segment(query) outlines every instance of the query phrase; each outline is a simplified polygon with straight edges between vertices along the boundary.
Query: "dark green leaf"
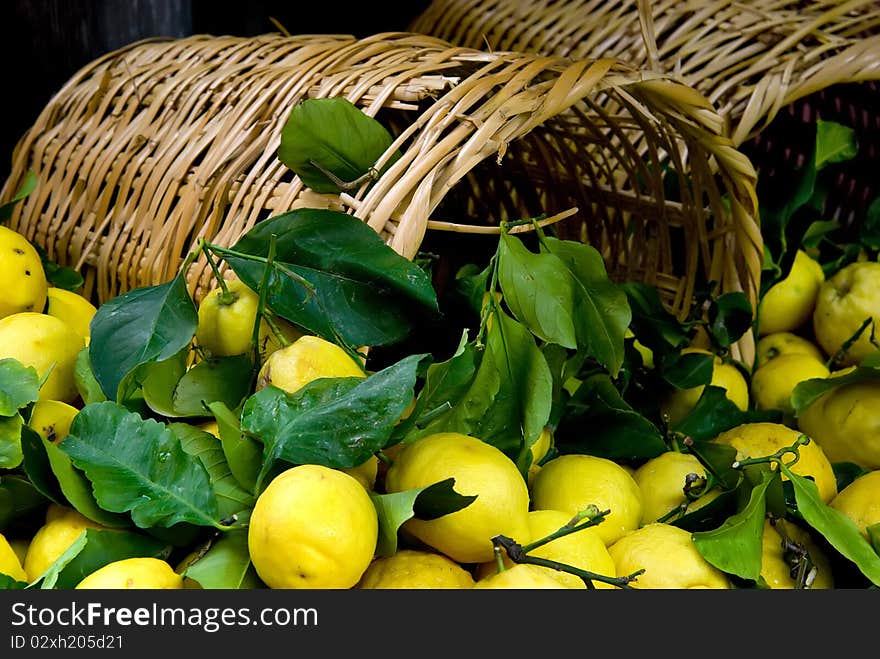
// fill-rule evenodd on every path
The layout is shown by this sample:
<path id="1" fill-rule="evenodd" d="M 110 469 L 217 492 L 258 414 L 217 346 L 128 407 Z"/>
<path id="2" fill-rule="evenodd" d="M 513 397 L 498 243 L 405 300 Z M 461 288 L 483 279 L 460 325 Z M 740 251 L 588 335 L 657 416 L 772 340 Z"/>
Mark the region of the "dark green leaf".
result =
<path id="1" fill-rule="evenodd" d="M 23 456 L 21 443 L 22 429 L 24 425 L 23 418 L 17 412 L 14 416 L 0 417 L 0 469 L 12 469 L 19 466 L 22 462 Z"/>
<path id="2" fill-rule="evenodd" d="M 794 473 L 785 464 L 780 464 L 779 468 L 791 482 L 797 503 L 797 510 L 807 523 L 818 532 L 844 557 L 852 561 L 867 578 L 876 586 L 880 586 L 880 556 L 863 536 L 854 522 L 842 512 L 825 504 L 819 496 L 817 487 L 813 481 Z"/>
<path id="3" fill-rule="evenodd" d="M 697 507 L 692 504 L 679 516 L 668 519 L 667 523 L 692 532 L 705 531 L 710 531 L 716 528 L 737 511 L 738 493 L 734 490 L 723 490 L 709 502 Z"/>
<path id="4" fill-rule="evenodd" d="M 864 218 L 859 228 L 859 234 L 860 242 L 870 249 L 876 250 L 880 249 L 880 196 L 872 201 L 867 210 Z"/>
<path id="5" fill-rule="evenodd" d="M 15 521 L 38 515 L 37 511 L 45 507 L 48 499 L 31 483 L 29 479 L 15 474 L 0 475 L 0 533 L 5 533 L 9 525 Z"/>
<path id="6" fill-rule="evenodd" d="M 854 129 L 836 122 L 816 119 L 816 137 L 815 166 L 818 171 L 827 165 L 850 160 L 857 155 L 858 147 L 856 136 Z"/>
<path id="7" fill-rule="evenodd" d="M 334 193 L 340 191 L 340 186 L 320 170 L 330 171 L 337 179 L 347 183 L 354 181 L 370 171 L 380 157 L 392 145 L 392 137 L 381 124 L 343 97 L 304 99 L 293 108 L 282 130 L 280 146 L 277 153 L 279 160 L 300 177 L 305 185 L 320 193 Z M 397 151 L 382 168 L 379 173 L 383 172 L 400 157 Z"/>
<path id="8" fill-rule="evenodd" d="M 252 363 L 250 353 L 235 356 L 216 358 L 199 362 L 185 373 L 174 390 L 173 397 L 174 410 L 177 416 L 188 417 L 205 416 L 210 414 L 208 403 L 221 402 L 229 408 L 237 408 L 251 391 L 251 383 Z"/>
<path id="9" fill-rule="evenodd" d="M 359 219 L 340 212 L 316 209 L 298 209 L 259 223 L 239 240 L 234 247 L 235 252 L 267 258 L 271 236 L 277 237 L 275 258 L 268 281 L 267 302 L 270 309 L 295 324 L 334 342 L 340 339 L 350 346 L 375 346 L 391 344 L 404 338 L 424 314 L 438 311 L 436 294 L 425 272 L 386 245 L 375 231 Z M 257 290 L 265 267 L 261 262 L 229 255 L 224 258 L 246 284 Z"/>
<path id="10" fill-rule="evenodd" d="M 766 508 L 765 503 L 765 491 L 776 474 L 764 471 L 761 483 L 752 488 L 748 503 L 744 509 L 726 519 L 721 526 L 714 530 L 692 533 L 692 539 L 700 554 L 710 563 L 722 571 L 748 580 L 757 581 L 760 575 L 762 563 L 762 540 Z"/>
<path id="11" fill-rule="evenodd" d="M 221 446 L 232 474 L 241 487 L 252 494 L 255 490 L 262 462 L 263 445 L 245 434 L 241 431 L 239 416 L 234 414 L 221 402 L 213 402 L 208 405 L 216 420 L 220 436 Z"/>
<path id="12" fill-rule="evenodd" d="M 730 292 L 713 299 L 708 310 L 709 329 L 717 344 L 723 347 L 728 347 L 736 341 L 751 327 L 753 319 L 753 308 L 747 297 L 742 292 Z"/>
<path id="13" fill-rule="evenodd" d="M 39 396 L 39 376 L 32 366 L 25 366 L 15 358 L 0 359 L 0 417 L 13 417 L 20 409 L 37 400 Z"/>
<path id="14" fill-rule="evenodd" d="M 742 478 L 742 472 L 731 467 L 736 460 L 737 451 L 736 447 L 708 442 L 695 442 L 689 446 L 689 451 L 695 455 L 707 471 L 715 476 L 724 490 L 731 491 L 736 489 Z"/>
<path id="15" fill-rule="evenodd" d="M 0 590 L 24 590 L 29 585 L 25 582 L 21 582 L 8 575 L 0 573 Z"/>
<path id="16" fill-rule="evenodd" d="M 473 313 L 479 316 L 482 310 L 484 297 L 487 293 L 488 284 L 492 266 L 487 266 L 481 272 L 475 264 L 466 264 L 456 274 L 454 284 L 455 293 L 464 300 Z"/>
<path id="17" fill-rule="evenodd" d="M 162 416 L 171 418 L 179 416 L 175 408 L 174 399 L 175 389 L 187 370 L 187 362 L 189 358 L 189 345 L 168 359 L 146 363 L 140 366 L 136 371 L 135 380 L 139 382 L 139 386 L 144 400 L 152 411 Z"/>
<path id="18" fill-rule="evenodd" d="M 53 472 L 46 452 L 42 436 L 27 426 L 23 426 L 21 437 L 21 443 L 23 458 L 22 466 L 29 480 L 40 493 L 49 500 L 59 504 L 67 505 L 67 501 Z"/>
<path id="19" fill-rule="evenodd" d="M 85 347 L 77 355 L 74 366 L 74 378 L 77 390 L 84 404 L 88 404 L 108 400 L 105 395 L 91 368 L 89 348 Z"/>
<path id="20" fill-rule="evenodd" d="M 253 507 L 255 500 L 253 495 L 241 488 L 233 476 L 219 440 L 210 433 L 185 423 L 171 423 L 168 427 L 177 436 L 184 451 L 200 460 L 208 473 L 217 499 L 219 516 L 224 519 Z"/>
<path id="21" fill-rule="evenodd" d="M 395 425 L 413 399 L 418 367 L 426 355 L 412 355 L 366 378 L 319 378 L 292 394 L 271 386 L 257 392 L 244 403 L 240 428 L 245 432 L 260 439 L 265 447 L 258 483 L 262 484 L 270 468 L 280 459 L 295 464 L 319 464 L 333 468 L 358 466 L 385 445 Z"/>
<path id="22" fill-rule="evenodd" d="M 181 271 L 173 280 L 161 285 L 138 288 L 110 300 L 99 306 L 91 322 L 91 337 L 89 345 L 90 366 L 107 399 L 119 401 L 119 386 L 123 379 L 141 364 L 168 359 L 190 344 L 198 322 L 197 311 L 186 285 L 185 272 Z"/>
<path id="23" fill-rule="evenodd" d="M 38 181 L 36 175 L 32 170 L 28 170 L 21 186 L 12 199 L 0 205 L 0 223 L 6 222 L 11 218 L 14 205 L 29 195 L 36 187 Z"/>
<path id="24" fill-rule="evenodd" d="M 663 305 L 657 289 L 643 282 L 625 282 L 621 287 L 626 294 L 632 316 L 630 327 L 637 339 L 660 357 L 670 352 L 677 352 L 688 343 L 689 337 L 682 325 Z"/>
<path id="25" fill-rule="evenodd" d="M 251 563 L 247 541 L 247 530 L 228 531 L 209 545 L 205 553 L 187 566 L 183 572 L 184 576 L 194 580 L 205 589 L 246 589 L 261 588 L 262 584 Z"/>
<path id="26" fill-rule="evenodd" d="M 84 280 L 80 273 L 71 268 L 62 266 L 50 259 L 45 249 L 40 245 L 36 243 L 32 243 L 40 257 L 46 279 L 51 286 L 75 292 L 79 292 L 83 285 Z"/>
<path id="27" fill-rule="evenodd" d="M 740 410 L 727 396 L 724 388 L 708 384 L 703 390 L 699 399 L 690 413 L 671 427 L 673 431 L 690 437 L 696 441 L 710 440 L 722 432 L 743 423 L 763 421 L 781 422 L 781 413 L 777 410 Z"/>
<path id="28" fill-rule="evenodd" d="M 857 464 L 850 462 L 834 462 L 832 466 L 836 481 L 837 487 L 837 491 L 840 492 L 859 476 L 863 475 L 868 472 Z"/>
<path id="29" fill-rule="evenodd" d="M 87 518 L 97 523 L 110 528 L 122 528 L 130 526 L 130 522 L 126 516 L 104 510 L 97 503 L 92 492 L 91 484 L 82 472 L 75 468 L 71 463 L 69 456 L 54 444 L 42 438 L 44 448 L 52 470 L 66 499 L 69 504 Z"/>
<path id="30" fill-rule="evenodd" d="M 625 290 L 610 280 L 601 254 L 592 246 L 580 242 L 548 238 L 541 238 L 541 246 L 560 259 L 571 273 L 574 283 L 573 317 L 579 350 L 594 358 L 607 369 L 612 376 L 616 377 L 624 358 L 624 335 L 633 318 Z"/>
<path id="31" fill-rule="evenodd" d="M 498 255 L 498 278 L 504 300 L 516 319 L 528 327 L 531 332 L 542 340 L 573 349 L 577 347 L 576 331 L 573 317 L 575 301 L 574 280 L 564 263 L 553 254 L 544 253 L 536 254 L 529 251 L 519 239 L 506 233 L 501 233 Z"/>
<path id="32" fill-rule="evenodd" d="M 702 385 L 708 385 L 712 378 L 714 366 L 715 355 L 699 353 L 669 353 L 660 364 L 663 378 L 674 387 L 681 389 L 687 389 Z"/>
<path id="33" fill-rule="evenodd" d="M 798 417 L 805 410 L 823 396 L 833 390 L 847 385 L 865 382 L 880 382 L 880 368 L 859 366 L 846 374 L 825 378 L 812 378 L 798 383 L 792 391 L 791 400 L 795 413 Z"/>
<path id="34" fill-rule="evenodd" d="M 478 495 L 462 495 L 454 490 L 455 478 L 448 478 L 420 489 L 413 504 L 413 516 L 422 520 L 432 520 L 453 513 L 466 507 L 476 499 Z"/>
<path id="35" fill-rule="evenodd" d="M 91 482 L 97 503 L 106 510 L 120 513 L 130 511 L 135 524 L 142 528 L 156 526 L 168 527 L 181 521 L 204 526 L 218 526 L 218 505 L 207 471 L 201 462 L 184 451 L 178 438 L 165 425 L 129 412 L 122 406 L 109 401 L 85 406 L 74 419 L 68 435 L 58 446 L 70 456 L 74 466 L 84 471 Z"/>

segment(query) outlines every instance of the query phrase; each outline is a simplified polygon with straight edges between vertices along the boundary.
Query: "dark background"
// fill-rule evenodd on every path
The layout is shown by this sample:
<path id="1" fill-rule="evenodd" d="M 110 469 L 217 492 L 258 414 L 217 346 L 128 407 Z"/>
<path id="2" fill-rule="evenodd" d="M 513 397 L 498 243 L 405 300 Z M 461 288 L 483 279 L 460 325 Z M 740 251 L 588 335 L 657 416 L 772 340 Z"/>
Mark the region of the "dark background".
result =
<path id="1" fill-rule="evenodd" d="M 290 0 L 1 0 L 0 7 L 0 55 L 2 63 L 2 130 L 0 134 L 0 180 L 5 180 L 10 172 L 12 151 L 19 138 L 34 122 L 48 101 L 74 73 L 97 57 L 135 41 L 150 37 L 182 37 L 194 34 L 250 36 L 278 31 L 273 18 L 290 34 L 324 33 L 347 34 L 360 37 L 379 32 L 402 30 L 427 6 L 428 1 L 354 2 L 300 2 Z"/>

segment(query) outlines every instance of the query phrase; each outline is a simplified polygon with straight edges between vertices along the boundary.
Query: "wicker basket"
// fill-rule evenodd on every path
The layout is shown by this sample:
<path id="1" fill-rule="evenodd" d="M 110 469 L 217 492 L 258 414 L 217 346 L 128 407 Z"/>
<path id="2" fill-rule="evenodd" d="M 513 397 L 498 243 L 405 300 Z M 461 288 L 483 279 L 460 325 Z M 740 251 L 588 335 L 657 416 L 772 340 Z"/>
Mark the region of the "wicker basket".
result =
<path id="1" fill-rule="evenodd" d="M 385 33 L 362 39 L 344 35 L 264 35 L 252 38 L 207 36 L 142 41 L 101 57 L 78 72 L 57 92 L 14 150 L 12 172 L 0 195 L 10 199 L 30 169 L 38 176 L 38 188 L 15 208 L 10 225 L 44 248 L 57 262 L 82 269 L 88 293 L 99 302 L 132 288 L 167 281 L 200 237 L 228 246 L 259 221 L 309 202 L 309 191 L 276 157 L 281 128 L 293 106 L 305 97 L 344 96 L 389 127 L 397 137 L 385 156 L 399 148 L 404 155 L 369 189 L 339 198 L 343 209 L 370 224 L 396 251 L 413 259 L 428 231 L 458 231 L 463 242 L 472 234 L 497 231 L 499 221 L 546 215 L 568 218 L 556 225 L 601 249 L 612 277 L 655 284 L 672 312 L 687 314 L 695 288 L 709 280 L 720 282 L 722 291 L 745 291 L 754 301 L 759 283 L 762 251 L 751 162 L 723 134 L 723 120 L 701 94 L 664 74 L 644 71 L 613 59 L 581 60 L 513 52 L 497 53 L 453 46 L 439 39 L 411 33 Z M 211 279 L 206 263 L 198 261 L 190 271 L 191 291 L 199 300 Z M 734 348 L 745 361 L 754 353 L 749 335 Z M 679 176 L 663 177 L 664 168 Z"/>

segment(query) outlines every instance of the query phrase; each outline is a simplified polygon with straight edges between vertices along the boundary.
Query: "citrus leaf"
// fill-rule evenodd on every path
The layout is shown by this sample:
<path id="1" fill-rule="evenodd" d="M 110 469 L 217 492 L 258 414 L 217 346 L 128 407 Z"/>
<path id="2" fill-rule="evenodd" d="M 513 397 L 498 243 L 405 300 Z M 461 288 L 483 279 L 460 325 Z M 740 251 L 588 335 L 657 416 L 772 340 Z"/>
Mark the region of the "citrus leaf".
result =
<path id="1" fill-rule="evenodd" d="M 21 582 L 6 574 L 0 573 L 0 590 L 22 590 L 27 588 L 28 584 L 25 582 Z"/>
<path id="2" fill-rule="evenodd" d="M 68 455 L 51 442 L 41 437 L 50 466 L 67 501 L 70 505 L 87 518 L 97 523 L 110 528 L 122 528 L 130 526 L 130 521 L 125 516 L 109 512 L 101 508 L 97 503 L 92 492 L 91 484 L 84 474 L 73 466 Z"/>
<path id="3" fill-rule="evenodd" d="M 83 530 L 77 537 L 43 572 L 29 584 L 28 588 L 50 589 L 54 589 L 61 572 L 84 548 L 87 543 L 87 530 Z"/>
<path id="4" fill-rule="evenodd" d="M 633 319 L 626 292 L 608 277 L 604 261 L 600 253 L 592 246 L 579 242 L 546 237 L 541 239 L 541 245 L 560 260 L 569 270 L 574 282 L 574 297 L 573 316 L 579 350 L 594 358 L 607 369 L 612 376 L 616 377 L 624 359 L 624 334 Z"/>
<path id="5" fill-rule="evenodd" d="M 663 379 L 678 389 L 687 389 L 702 385 L 708 385 L 712 378 L 715 358 L 713 355 L 700 353 L 667 353 L 659 364 Z"/>
<path id="6" fill-rule="evenodd" d="M 241 487 L 250 492 L 254 492 L 259 474 L 262 460 L 263 445 L 245 434 L 241 431 L 239 417 L 234 414 L 221 402 L 211 402 L 209 407 L 217 422 L 220 436 L 221 446 L 232 474 Z"/>
<path id="7" fill-rule="evenodd" d="M 12 416 L 0 417 L 0 468 L 5 469 L 12 469 L 17 467 L 22 463 L 23 457 L 21 442 L 22 430 L 24 423 L 22 416 L 17 413 Z"/>
<path id="8" fill-rule="evenodd" d="M 414 517 L 422 519 L 434 519 L 460 510 L 476 499 L 476 495 L 461 495 L 454 491 L 454 478 L 449 478 L 429 486 L 393 493 L 384 493 L 368 492 L 376 510 L 379 521 L 379 533 L 376 554 L 385 557 L 390 556 L 397 551 L 399 529 L 408 520 Z M 415 514 L 418 508 L 420 515 Z"/>
<path id="9" fill-rule="evenodd" d="M 880 586 L 880 556 L 861 533 L 855 523 L 842 512 L 824 503 L 819 496 L 818 489 L 813 481 L 792 472 L 790 468 L 784 464 L 780 464 L 779 468 L 791 482 L 795 497 L 798 512 L 810 526 L 820 533 L 842 556 L 852 561 L 867 578 L 876 586 Z"/>
<path id="10" fill-rule="evenodd" d="M 292 109 L 282 130 L 280 143 L 277 153 L 278 159 L 300 177 L 305 185 L 320 193 L 340 193 L 340 186 L 324 173 L 321 168 L 332 173 L 336 178 L 344 182 L 351 182 L 368 173 L 379 158 L 392 145 L 392 137 L 382 125 L 343 97 L 304 99 Z M 383 173 L 400 155 L 397 151 L 382 168 Z"/>
<path id="11" fill-rule="evenodd" d="M 217 499 L 219 516 L 224 519 L 243 510 L 252 508 L 255 500 L 251 494 L 240 487 L 231 472 L 219 439 L 210 433 L 185 423 L 173 423 L 168 426 L 177 436 L 184 451 L 200 460 L 208 473 Z"/>
<path id="12" fill-rule="evenodd" d="M 37 511 L 45 507 L 47 499 L 27 478 L 14 474 L 0 475 L 0 533 L 4 533 L 9 525 L 21 519 L 26 519 L 32 515 L 37 515 Z"/>
<path id="13" fill-rule="evenodd" d="M 708 311 L 709 329 L 712 336 L 719 345 L 726 348 L 735 342 L 751 327 L 753 319 L 753 308 L 745 294 L 740 292 L 730 292 L 713 299 L 710 304 Z"/>
<path id="14" fill-rule="evenodd" d="M 632 281 L 621 284 L 622 291 L 626 294 L 632 317 L 630 328 L 641 343 L 652 350 L 657 356 L 661 357 L 670 352 L 677 352 L 690 341 L 688 334 L 676 317 L 667 311 L 662 302 L 657 288 L 641 282 Z"/>
<path id="15" fill-rule="evenodd" d="M 27 426 L 23 426 L 21 437 L 21 444 L 23 456 L 22 466 L 28 479 L 41 494 L 52 502 L 64 505 L 68 503 L 52 470 L 45 448 L 42 436 Z"/>
<path id="16" fill-rule="evenodd" d="M 836 122 L 816 119 L 816 149 L 814 159 L 816 169 L 820 170 L 827 165 L 850 160 L 857 155 L 858 147 L 855 130 L 849 127 Z"/>
<path id="17" fill-rule="evenodd" d="M 248 547 L 246 530 L 236 530 L 224 534 L 218 539 L 212 542 L 203 555 L 199 556 L 184 569 L 183 575 L 198 582 L 203 589 L 248 589 L 264 587 L 251 562 Z"/>
<path id="18" fill-rule="evenodd" d="M 39 376 L 33 367 L 24 365 L 14 358 L 0 359 L 0 417 L 10 417 L 16 414 L 20 409 L 37 400 L 39 396 Z"/>
<path id="19" fill-rule="evenodd" d="M 74 365 L 74 379 L 77 391 L 81 398 L 84 404 L 88 404 L 107 400 L 106 396 L 101 388 L 100 384 L 95 377 L 91 367 L 89 349 L 86 345 L 77 355 Z"/>
<path id="20" fill-rule="evenodd" d="M 842 375 L 825 378 L 812 378 L 798 383 L 794 388 L 791 395 L 791 401 L 796 415 L 798 416 L 819 399 L 829 392 L 843 386 L 864 382 L 880 381 L 880 368 L 857 366 L 854 370 Z"/>
<path id="21" fill-rule="evenodd" d="M 251 392 L 251 383 L 252 363 L 250 354 L 233 356 L 216 358 L 201 361 L 191 368 L 182 376 L 173 392 L 173 408 L 177 416 L 186 417 L 205 416 L 210 413 L 208 403 L 220 402 L 231 408 L 237 408 Z"/>
<path id="22" fill-rule="evenodd" d="M 218 526 L 218 505 L 207 471 L 201 462 L 184 451 L 178 438 L 165 425 L 130 412 L 121 405 L 109 401 L 85 406 L 74 418 L 69 434 L 57 445 L 69 455 L 73 464 L 84 472 L 92 484 L 96 500 L 101 507 L 112 512 L 130 512 L 134 523 L 141 528 L 157 526 L 169 527 L 178 522 L 187 522 L 202 526 Z"/>
<path id="23" fill-rule="evenodd" d="M 722 432 L 744 423 L 762 421 L 781 422 L 781 412 L 777 410 L 741 410 L 727 396 L 726 389 L 713 385 L 706 385 L 694 408 L 683 418 L 671 426 L 672 431 L 691 437 L 694 441 L 709 441 Z"/>
<path id="24" fill-rule="evenodd" d="M 139 387 L 144 400 L 151 410 L 160 415 L 171 418 L 179 416 L 176 412 L 173 398 L 175 389 L 187 370 L 187 363 L 189 355 L 189 345 L 171 357 L 160 361 L 154 361 L 141 365 L 136 371 L 136 378 L 139 382 Z"/>
<path id="25" fill-rule="evenodd" d="M 191 343 L 198 321 L 196 307 L 187 289 L 185 272 L 181 271 L 174 279 L 161 285 L 138 288 L 110 300 L 99 306 L 91 322 L 89 349 L 90 366 L 106 397 L 111 400 L 119 400 L 120 383 L 141 364 L 168 359 Z"/>
<path id="26" fill-rule="evenodd" d="M 412 355 L 366 378 L 321 378 L 311 382 L 291 395 L 272 385 L 258 391 L 245 402 L 241 418 L 241 428 L 245 432 L 260 439 L 265 447 L 258 485 L 262 484 L 271 467 L 280 459 L 295 464 L 318 464 L 333 468 L 358 466 L 385 445 L 395 425 L 413 399 L 418 367 L 426 355 Z"/>
<path id="27" fill-rule="evenodd" d="M 765 498 L 766 491 L 776 474 L 765 470 L 761 475 L 761 482 L 752 488 L 748 502 L 742 510 L 727 518 L 717 529 L 692 533 L 693 542 L 702 556 L 719 570 L 748 580 L 757 581 L 760 576 L 762 561 L 762 539 L 766 509 Z"/>
<path id="28" fill-rule="evenodd" d="M 27 170 L 24 181 L 12 199 L 0 205 L 0 223 L 6 222 L 11 218 L 14 205 L 28 196 L 36 187 L 38 180 L 36 174 L 31 170 Z"/>
<path id="29" fill-rule="evenodd" d="M 276 237 L 276 252 L 267 283 L 267 305 L 273 312 L 301 327 L 330 341 L 342 341 L 350 346 L 376 346 L 392 344 L 406 337 L 425 314 L 437 312 L 438 302 L 430 278 L 422 269 L 393 250 L 364 222 L 345 213 L 321 209 L 298 209 L 263 221 L 244 235 L 233 248 L 233 252 L 267 258 L 272 235 Z M 228 254 L 223 257 L 243 281 L 255 290 L 259 288 L 265 263 Z"/>

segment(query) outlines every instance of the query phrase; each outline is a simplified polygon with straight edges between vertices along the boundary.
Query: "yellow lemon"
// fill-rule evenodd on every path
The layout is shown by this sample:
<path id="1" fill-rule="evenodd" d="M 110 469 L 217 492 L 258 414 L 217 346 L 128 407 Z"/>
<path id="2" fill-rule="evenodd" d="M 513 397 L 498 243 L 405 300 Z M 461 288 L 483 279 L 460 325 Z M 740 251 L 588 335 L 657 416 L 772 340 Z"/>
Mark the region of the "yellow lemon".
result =
<path id="1" fill-rule="evenodd" d="M 783 424 L 770 422 L 754 422 L 742 424 L 719 434 L 712 441 L 719 444 L 731 446 L 737 450 L 736 460 L 769 456 L 786 447 L 792 446 L 802 433 Z M 812 477 L 823 502 L 828 503 L 837 493 L 836 478 L 828 458 L 820 445 L 811 438 L 809 444 L 798 446 L 799 458 L 790 468 L 794 473 L 804 477 Z M 791 463 L 794 458 L 792 453 L 786 453 L 782 458 L 786 464 Z"/>
<path id="2" fill-rule="evenodd" d="M 390 493 L 426 487 L 450 478 L 454 479 L 453 489 L 460 495 L 477 497 L 470 504 L 459 510 L 431 520 L 412 518 L 405 522 L 403 528 L 425 544 L 445 554 L 459 563 L 477 563 L 491 560 L 494 556 L 493 536 L 504 535 L 520 543 L 529 542 L 528 521 L 529 497 L 527 485 L 514 462 L 499 449 L 472 436 L 452 432 L 429 435 L 405 445 L 387 472 L 385 482 L 386 490 Z"/>
<path id="3" fill-rule="evenodd" d="M 780 522 L 773 524 L 768 518 L 765 522 L 762 538 L 762 562 L 760 574 L 767 586 L 772 589 L 794 589 L 797 585 L 797 571 L 804 558 L 798 557 L 798 552 L 806 552 L 815 568 L 815 575 L 808 587 L 814 589 L 833 589 L 833 577 L 830 563 L 826 555 L 812 540 L 807 532 L 792 523 Z M 786 543 L 779 529 L 789 538 Z M 803 563 L 806 569 L 808 564 Z"/>
<path id="4" fill-rule="evenodd" d="M 533 565 L 525 564 L 518 564 L 499 572 L 490 574 L 476 582 L 473 588 L 478 589 L 567 589 L 560 581 L 554 578 L 543 569 Z"/>
<path id="5" fill-rule="evenodd" d="M 460 565 L 445 555 L 429 551 L 409 549 L 400 549 L 390 556 L 375 559 L 364 573 L 358 585 L 358 589 L 468 589 L 474 586 L 474 577 Z"/>
<path id="6" fill-rule="evenodd" d="M 48 286 L 41 258 L 32 244 L 21 234 L 3 225 L 0 225 L 0 279 L 4 284 L 4 293 L 0 301 L 0 318 L 22 312 L 43 312 L 46 304 Z"/>
<path id="7" fill-rule="evenodd" d="M 639 526 L 642 513 L 642 498 L 638 485 L 630 474 L 614 461 L 596 456 L 577 454 L 565 454 L 548 461 L 534 478 L 531 490 L 532 507 L 539 510 L 546 509 L 559 510 L 572 517 L 594 504 L 601 511 L 610 511 L 595 528 L 607 547 L 627 532 Z"/>
<path id="8" fill-rule="evenodd" d="M 645 570 L 630 585 L 635 588 L 654 589 L 728 589 L 732 587 L 726 575 L 705 560 L 696 547 L 689 532 L 673 525 L 655 522 L 641 527 L 626 534 L 609 547 L 609 552 L 615 563 L 618 575 L 622 577 L 633 574 L 639 570 Z"/>
<path id="9" fill-rule="evenodd" d="M 633 478 L 639 487 L 643 504 L 642 509 L 641 524 L 645 524 L 665 518 L 674 510 L 680 510 L 687 503 L 685 512 L 695 510 L 704 505 L 717 495 L 718 491 L 714 490 L 691 502 L 685 492 L 694 487 L 700 487 L 700 482 L 706 475 L 704 467 L 693 454 L 674 451 L 667 451 L 648 460 L 633 472 Z"/>
<path id="10" fill-rule="evenodd" d="M 171 565 L 163 560 L 150 557 L 136 557 L 115 561 L 107 564 L 88 575 L 77 584 L 75 589 L 179 589 L 183 588 L 183 577 L 174 571 Z"/>
<path id="11" fill-rule="evenodd" d="M 749 397 L 748 384 L 744 376 L 735 365 L 725 362 L 716 355 L 713 361 L 713 370 L 710 385 L 720 387 L 726 390 L 726 395 L 740 410 L 747 411 L 749 404 Z M 677 389 L 669 393 L 661 403 L 661 411 L 670 425 L 674 425 L 686 417 L 693 409 L 703 392 L 704 386 L 700 386 L 684 389 Z M 713 355 L 710 351 L 698 348 L 686 348 L 681 351 L 682 354 L 704 354 Z"/>
<path id="12" fill-rule="evenodd" d="M 30 417 L 27 425 L 45 439 L 56 444 L 66 437 L 74 418 L 79 412 L 78 408 L 62 401 L 48 400 L 39 400 L 33 405 Z"/>
<path id="13" fill-rule="evenodd" d="M 197 425 L 198 428 L 213 435 L 219 439 L 220 437 L 220 433 L 219 426 L 216 420 L 210 419 L 209 420 L 202 422 Z"/>
<path id="14" fill-rule="evenodd" d="M 824 274 L 820 264 L 802 250 L 798 250 L 788 275 L 769 288 L 762 297 L 758 306 L 758 332 L 760 336 L 782 331 L 790 331 L 798 328 L 808 322 L 814 310 L 820 287 L 824 281 Z"/>
<path id="15" fill-rule="evenodd" d="M 87 344 L 90 337 L 90 324 L 97 311 L 96 307 L 85 297 L 75 292 L 56 287 L 49 287 L 47 293 L 47 301 L 46 314 L 59 318 L 82 337 Z"/>
<path id="16" fill-rule="evenodd" d="M 24 568 L 28 578 L 28 582 L 34 581 L 71 546 L 78 537 L 88 528 L 102 529 L 103 527 L 87 518 L 74 509 L 59 507 L 54 508 L 50 518 L 36 532 L 30 542 L 24 564 Z M 47 519 L 49 514 L 47 510 Z"/>
<path id="17" fill-rule="evenodd" d="M 796 353 L 780 355 L 759 367 L 753 373 L 751 379 L 751 395 L 758 410 L 781 410 L 786 417 L 793 417 L 794 411 L 791 400 L 792 391 L 800 382 L 811 379 L 829 377 L 830 372 L 823 362 L 809 355 Z"/>
<path id="18" fill-rule="evenodd" d="M 873 261 L 858 261 L 845 266 L 824 282 L 820 288 L 813 316 L 813 328 L 817 342 L 828 355 L 835 355 L 855 333 L 866 319 L 873 319 L 876 326 L 880 323 L 880 263 Z M 845 353 L 840 361 L 843 366 L 855 364 L 877 350 L 870 341 L 871 331 L 869 326 Z M 874 330 L 880 331 L 880 326 Z"/>
<path id="19" fill-rule="evenodd" d="M 367 491 L 371 491 L 375 484 L 378 472 L 379 459 L 374 455 L 361 464 L 348 468 L 341 468 L 340 470 L 354 477 Z"/>
<path id="20" fill-rule="evenodd" d="M 816 360 L 824 362 L 825 357 L 820 348 L 810 340 L 791 332 L 777 332 L 760 337 L 756 346 L 756 358 L 755 369 L 759 368 L 776 357 L 792 353 L 813 356 Z"/>
<path id="21" fill-rule="evenodd" d="M 41 378 L 45 375 L 48 369 L 53 369 L 40 389 L 39 400 L 57 400 L 70 403 L 79 397 L 74 378 L 74 366 L 77 355 L 85 346 L 85 340 L 61 320 L 46 314 L 31 312 L 23 312 L 6 316 L 0 320 L 0 358 L 15 358 L 26 366 L 32 366 Z"/>
<path id="22" fill-rule="evenodd" d="M 25 571 L 18 556 L 13 547 L 7 540 L 4 535 L 0 532 L 0 574 L 9 576 L 18 581 L 23 582 L 28 581 Z"/>
<path id="23" fill-rule="evenodd" d="M 876 524 L 880 524 L 880 470 L 873 470 L 862 475 L 855 479 L 848 485 L 842 489 L 829 505 L 842 513 L 852 520 L 866 539 L 869 539 L 867 529 Z"/>
<path id="24" fill-rule="evenodd" d="M 349 589 L 357 583 L 373 559 L 378 537 L 378 518 L 376 510 L 364 487 L 353 477 L 339 470 L 319 465 L 306 464 L 289 468 L 274 478 L 258 497 L 250 518 L 248 533 L 248 545 L 252 564 L 263 582 L 271 588 L 308 588 Z"/>
<path id="25" fill-rule="evenodd" d="M 277 350 L 270 355 L 261 368 L 258 375 L 257 390 L 272 385 L 292 393 L 318 378 L 335 377 L 365 377 L 365 373 L 359 364 L 338 345 L 316 336 L 305 335 L 283 348 Z"/>
<path id="26" fill-rule="evenodd" d="M 827 392 L 801 412 L 797 420 L 798 428 L 822 447 L 830 462 L 852 462 L 866 470 L 880 469 L 880 417 L 878 411 L 880 404 L 880 382 L 867 380 L 843 385 Z"/>

